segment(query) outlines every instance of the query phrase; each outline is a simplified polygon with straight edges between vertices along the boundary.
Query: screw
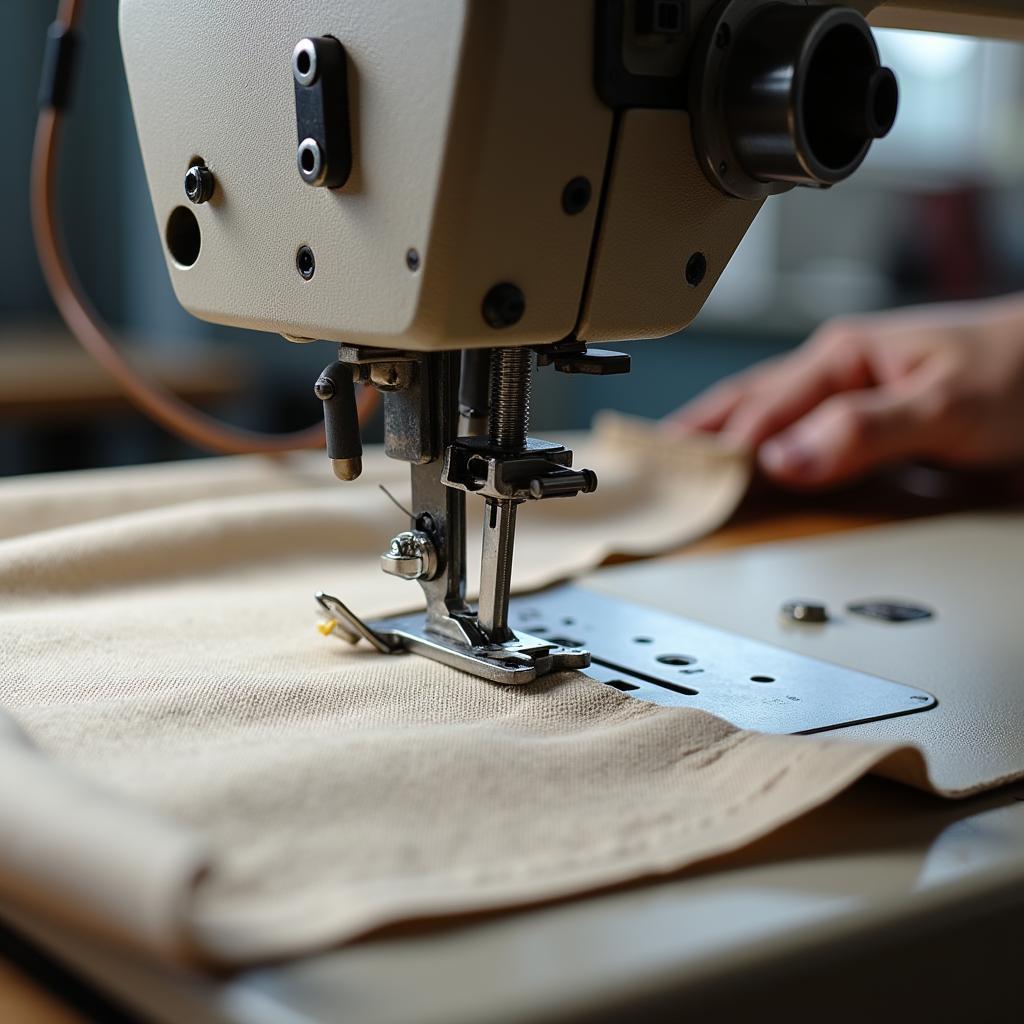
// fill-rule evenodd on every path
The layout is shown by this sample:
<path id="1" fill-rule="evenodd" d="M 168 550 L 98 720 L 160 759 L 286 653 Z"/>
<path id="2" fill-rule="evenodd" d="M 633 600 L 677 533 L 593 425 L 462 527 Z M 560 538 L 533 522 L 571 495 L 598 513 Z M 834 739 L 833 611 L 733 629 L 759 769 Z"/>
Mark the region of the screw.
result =
<path id="1" fill-rule="evenodd" d="M 296 266 L 301 276 L 306 280 L 311 279 L 315 272 L 315 258 L 312 249 L 307 245 L 302 245 L 298 250 L 296 254 Z"/>
<path id="2" fill-rule="evenodd" d="M 321 376 L 316 382 L 314 386 L 314 391 L 317 398 L 325 402 L 333 398 L 336 392 L 336 388 L 332 378 L 325 376 Z"/>
<path id="3" fill-rule="evenodd" d="M 418 251 L 414 248 L 409 248 L 405 257 L 407 266 L 409 270 L 414 272 L 419 269 L 421 261 Z"/>
<path id="4" fill-rule="evenodd" d="M 706 275 L 708 267 L 706 258 L 704 254 L 700 252 L 696 252 L 691 256 L 687 262 L 685 270 L 685 275 L 687 283 L 692 287 L 697 287 L 702 283 Z"/>
<path id="5" fill-rule="evenodd" d="M 215 179 L 213 173 L 203 164 L 197 164 L 190 167 L 186 173 L 184 180 L 184 187 L 186 196 L 191 203 L 198 205 L 208 202 L 212 197 L 215 187 Z"/>
<path id="6" fill-rule="evenodd" d="M 827 607 L 824 603 L 817 601 L 797 599 L 784 604 L 781 610 L 782 616 L 790 621 L 804 623 L 826 623 L 829 619 Z"/>
<path id="7" fill-rule="evenodd" d="M 515 284 L 503 282 L 493 286 L 485 295 L 482 305 L 482 313 L 485 320 L 492 328 L 499 329 L 511 326 L 519 322 L 525 311 L 525 297 L 521 289 Z"/>
<path id="8" fill-rule="evenodd" d="M 592 192 L 591 184 L 587 178 L 580 176 L 569 181 L 562 192 L 562 206 L 565 213 L 571 215 L 576 215 L 583 211 L 589 203 Z"/>

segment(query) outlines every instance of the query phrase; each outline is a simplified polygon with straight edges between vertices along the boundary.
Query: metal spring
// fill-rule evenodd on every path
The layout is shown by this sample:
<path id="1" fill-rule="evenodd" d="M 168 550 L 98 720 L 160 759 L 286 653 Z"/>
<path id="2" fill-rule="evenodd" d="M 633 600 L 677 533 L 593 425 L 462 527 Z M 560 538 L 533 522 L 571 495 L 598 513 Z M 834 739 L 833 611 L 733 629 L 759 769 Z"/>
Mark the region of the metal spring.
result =
<path id="1" fill-rule="evenodd" d="M 518 451 L 524 449 L 530 425 L 530 407 L 532 383 L 533 353 L 529 348 L 498 348 L 492 350 L 490 374 L 490 404 L 488 424 L 488 437 L 491 444 L 500 449 L 508 451 Z"/>

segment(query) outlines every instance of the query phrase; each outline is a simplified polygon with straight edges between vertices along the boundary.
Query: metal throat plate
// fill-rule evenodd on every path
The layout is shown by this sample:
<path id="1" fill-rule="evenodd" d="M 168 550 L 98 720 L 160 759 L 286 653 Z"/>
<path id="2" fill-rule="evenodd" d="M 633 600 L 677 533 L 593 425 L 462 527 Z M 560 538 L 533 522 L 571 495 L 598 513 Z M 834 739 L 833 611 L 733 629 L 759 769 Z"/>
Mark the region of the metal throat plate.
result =
<path id="1" fill-rule="evenodd" d="M 808 657 L 656 610 L 605 597 L 574 586 L 561 586 L 545 593 L 514 598 L 510 610 L 510 626 L 572 649 L 586 648 L 593 658 L 585 673 L 638 699 L 668 706 L 696 707 L 719 716 L 741 728 L 771 733 L 810 733 L 927 710 L 938 703 L 931 693 Z"/>

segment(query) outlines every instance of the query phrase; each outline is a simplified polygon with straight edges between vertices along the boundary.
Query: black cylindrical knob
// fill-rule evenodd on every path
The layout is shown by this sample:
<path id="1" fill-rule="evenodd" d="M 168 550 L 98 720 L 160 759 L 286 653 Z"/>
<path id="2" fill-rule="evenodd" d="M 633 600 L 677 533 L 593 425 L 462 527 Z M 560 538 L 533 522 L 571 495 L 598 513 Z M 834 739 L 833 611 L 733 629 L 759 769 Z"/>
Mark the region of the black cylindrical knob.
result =
<path id="1" fill-rule="evenodd" d="M 315 393 L 323 402 L 325 422 L 327 453 L 336 476 L 343 480 L 352 480 L 360 475 L 362 468 L 362 446 L 352 367 L 347 364 L 336 361 L 325 368 L 315 384 Z"/>
<path id="2" fill-rule="evenodd" d="M 834 185 L 851 175 L 864 160 L 873 141 L 887 134 L 895 122 L 899 92 L 894 73 L 881 66 L 878 50 L 869 26 L 861 14 L 849 8 L 770 3 L 747 19 L 734 34 L 730 53 L 722 69 L 723 111 L 732 148 L 745 174 L 758 181 L 818 186 Z"/>

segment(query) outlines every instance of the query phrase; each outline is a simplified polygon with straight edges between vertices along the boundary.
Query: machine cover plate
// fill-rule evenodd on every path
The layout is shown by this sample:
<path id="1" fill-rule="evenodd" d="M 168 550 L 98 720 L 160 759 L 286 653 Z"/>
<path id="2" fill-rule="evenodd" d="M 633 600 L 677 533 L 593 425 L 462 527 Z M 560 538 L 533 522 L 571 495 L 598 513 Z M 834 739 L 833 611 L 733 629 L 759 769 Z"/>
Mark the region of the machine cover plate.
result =
<path id="1" fill-rule="evenodd" d="M 927 710 L 937 705 L 936 699 L 925 691 L 758 642 L 667 613 L 599 595 L 576 586 L 561 586 L 546 592 L 514 598 L 510 610 L 510 626 L 570 648 L 585 647 L 593 656 L 586 674 L 635 698 L 667 706 L 696 707 L 719 716 L 741 728 L 770 733 L 810 733 Z"/>

